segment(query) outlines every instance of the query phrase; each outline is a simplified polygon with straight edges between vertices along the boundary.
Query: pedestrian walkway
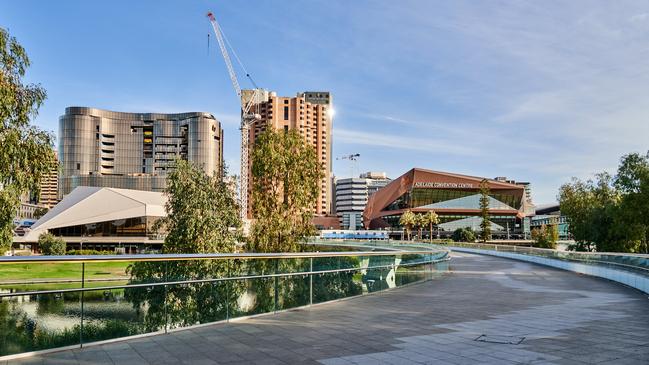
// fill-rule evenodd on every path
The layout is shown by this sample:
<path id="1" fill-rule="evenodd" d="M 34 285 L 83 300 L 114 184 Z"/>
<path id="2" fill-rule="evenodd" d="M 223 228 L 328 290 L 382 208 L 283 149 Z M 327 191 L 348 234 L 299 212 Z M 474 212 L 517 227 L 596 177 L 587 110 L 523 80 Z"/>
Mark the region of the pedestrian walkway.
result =
<path id="1" fill-rule="evenodd" d="M 10 363 L 70 364 L 434 364 L 649 364 L 649 298 L 637 291 L 612 282 L 536 265 L 494 257 L 454 253 L 451 262 L 451 273 L 431 281 L 372 295 L 226 324 L 219 324 L 162 335 L 17 360 Z"/>

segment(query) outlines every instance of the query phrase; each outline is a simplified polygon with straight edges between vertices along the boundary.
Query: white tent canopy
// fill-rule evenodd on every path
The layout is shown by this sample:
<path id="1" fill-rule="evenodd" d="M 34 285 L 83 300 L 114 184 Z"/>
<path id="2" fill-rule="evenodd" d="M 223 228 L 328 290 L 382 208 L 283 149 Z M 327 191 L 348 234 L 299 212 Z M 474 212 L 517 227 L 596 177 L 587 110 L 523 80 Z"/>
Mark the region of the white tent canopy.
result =
<path id="1" fill-rule="evenodd" d="M 24 240 L 28 242 L 38 241 L 38 236 L 49 229 L 87 224 L 138 217 L 164 217 L 166 214 L 164 206 L 167 200 L 163 193 L 124 189 L 80 186 L 76 188 L 60 202 L 34 224 Z"/>

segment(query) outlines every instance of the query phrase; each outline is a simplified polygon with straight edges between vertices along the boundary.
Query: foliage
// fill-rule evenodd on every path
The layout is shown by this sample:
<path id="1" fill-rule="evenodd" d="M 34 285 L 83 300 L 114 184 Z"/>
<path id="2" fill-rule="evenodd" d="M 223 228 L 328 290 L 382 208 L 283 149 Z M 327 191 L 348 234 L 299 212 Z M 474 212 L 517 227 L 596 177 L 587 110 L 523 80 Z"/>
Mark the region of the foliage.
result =
<path id="1" fill-rule="evenodd" d="M 46 214 L 49 210 L 49 208 L 45 207 L 40 207 L 36 208 L 33 214 L 33 215 L 35 219 L 39 219 Z"/>
<path id="2" fill-rule="evenodd" d="M 474 231 L 470 228 L 466 227 L 468 228 L 459 228 L 454 231 L 452 236 L 452 240 L 455 242 L 474 242 L 476 238 Z"/>
<path id="3" fill-rule="evenodd" d="M 536 228 L 531 231 L 531 236 L 534 243 L 534 247 L 554 249 L 556 248 L 559 234 L 557 225 L 543 225 L 539 228 Z"/>
<path id="4" fill-rule="evenodd" d="M 44 233 L 39 236 L 38 241 L 38 245 L 42 255 L 66 255 L 66 242 L 61 238 L 53 235 L 49 233 Z"/>
<path id="5" fill-rule="evenodd" d="M 422 241 L 423 236 L 422 233 L 423 227 L 427 224 L 426 219 L 422 213 L 420 213 L 415 215 L 415 225 L 418 229 L 418 239 Z"/>
<path id="6" fill-rule="evenodd" d="M 432 210 L 429 211 L 423 215 L 423 224 L 429 226 L 429 235 L 430 241 L 432 244 L 433 240 L 433 226 L 438 224 L 439 223 L 439 219 L 437 214 Z"/>
<path id="7" fill-rule="evenodd" d="M 583 251 L 618 252 L 648 252 L 649 224 L 649 154 L 645 155 L 634 153 L 622 157 L 616 176 L 604 172 L 596 174 L 594 179 L 583 181 L 574 178 L 571 182 L 561 186 L 558 198 L 561 208 L 562 215 L 566 216 L 569 222 L 569 230 L 576 242 L 570 249 Z"/>
<path id="8" fill-rule="evenodd" d="M 225 182 L 218 176 L 207 176 L 203 170 L 189 162 L 177 159 L 174 171 L 168 176 L 166 191 L 168 199 L 166 206 L 167 216 L 156 224 L 166 229 L 168 233 L 163 244 L 163 253 L 200 253 L 233 252 L 238 239 L 241 223 L 235 198 Z M 147 290 L 129 288 L 125 292 L 125 296 L 138 311 L 144 312 L 146 307 L 145 326 L 149 331 L 158 330 L 168 320 L 178 326 L 185 326 L 224 319 L 228 301 L 224 301 L 225 293 L 225 285 L 216 286 L 209 283 L 192 285 L 157 286 Z M 179 281 L 193 279 L 203 279 L 227 276 L 228 272 L 225 261 L 211 260 L 194 260 L 196 261 L 138 262 L 127 268 L 131 284 L 138 284 L 165 281 Z"/>
<path id="9" fill-rule="evenodd" d="M 483 179 L 480 184 L 479 188 L 480 196 L 479 205 L 480 209 L 480 213 L 482 220 L 480 224 L 481 231 L 480 232 L 480 238 L 482 242 L 486 242 L 491 239 L 491 223 L 489 213 L 489 196 L 490 192 L 487 179 Z"/>
<path id="10" fill-rule="evenodd" d="M 165 193 L 169 197 L 165 207 L 167 216 L 158 221 L 157 226 L 162 226 L 168 232 L 163 245 L 163 253 L 200 253 L 233 252 L 235 245 L 238 240 L 241 223 L 235 198 L 232 192 L 220 176 L 208 176 L 203 170 L 192 163 L 184 160 L 177 160 L 174 169 L 168 177 Z"/>
<path id="11" fill-rule="evenodd" d="M 405 228 L 407 236 L 407 240 L 410 240 L 410 237 L 412 228 L 416 223 L 417 222 L 415 214 L 410 210 L 405 210 L 402 214 L 399 221 L 399 224 Z"/>
<path id="12" fill-rule="evenodd" d="M 82 250 L 73 250 L 67 251 L 66 255 L 113 255 L 116 253 L 112 251 L 102 251 L 91 249 L 84 249 Z"/>
<path id="13" fill-rule="evenodd" d="M 30 125 L 30 120 L 34 118 L 46 97 L 45 90 L 38 85 L 23 84 L 22 80 L 30 63 L 29 59 L 23 47 L 4 29 L 0 28 L 0 219 L 0 253 L 9 249 L 13 239 L 13 220 L 20 203 L 20 196 L 29 191 L 38 192 L 40 179 L 56 165 L 53 147 L 53 135 Z"/>
<path id="14" fill-rule="evenodd" d="M 250 241 L 253 250 L 257 252 L 283 252 L 298 251 L 305 239 L 315 233 L 315 228 L 312 223 L 313 207 L 319 196 L 322 177 L 321 166 L 315 151 L 296 131 L 278 131 L 268 127 L 256 140 L 252 153 L 252 193 L 251 202 L 254 221 L 251 228 Z"/>

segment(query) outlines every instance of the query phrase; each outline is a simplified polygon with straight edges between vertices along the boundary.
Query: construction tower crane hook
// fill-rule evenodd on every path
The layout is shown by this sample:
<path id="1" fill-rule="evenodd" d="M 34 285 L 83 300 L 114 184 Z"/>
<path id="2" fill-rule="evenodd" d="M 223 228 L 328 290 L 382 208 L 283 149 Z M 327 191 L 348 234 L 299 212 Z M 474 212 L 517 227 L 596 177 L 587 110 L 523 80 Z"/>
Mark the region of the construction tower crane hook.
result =
<path id="1" fill-rule="evenodd" d="M 336 160 L 349 160 L 350 162 L 350 177 L 354 179 L 354 171 L 356 168 L 358 163 L 358 159 L 360 156 L 360 154 L 356 153 L 357 154 L 353 154 L 341 156 L 336 158 Z"/>

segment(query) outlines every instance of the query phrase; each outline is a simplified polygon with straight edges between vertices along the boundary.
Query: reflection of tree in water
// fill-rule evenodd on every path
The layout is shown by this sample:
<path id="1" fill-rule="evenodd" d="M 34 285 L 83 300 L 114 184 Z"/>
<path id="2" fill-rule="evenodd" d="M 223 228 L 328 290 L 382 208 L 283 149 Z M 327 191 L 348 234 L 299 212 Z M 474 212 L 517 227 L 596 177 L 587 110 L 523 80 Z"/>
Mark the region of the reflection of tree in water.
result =
<path id="1" fill-rule="evenodd" d="M 205 282 L 201 283 L 184 283 L 171 285 L 134 288 L 127 288 L 124 295 L 138 311 L 142 311 L 144 315 L 144 325 L 147 331 L 161 330 L 167 322 L 169 328 L 188 326 L 196 324 L 217 321 L 226 318 L 227 312 L 231 310 L 233 294 L 239 291 L 224 282 Z M 136 262 L 128 268 L 131 276 L 130 284 L 169 282 L 176 282 L 192 280 L 205 280 L 226 277 L 228 268 L 225 260 L 193 260 L 191 261 L 145 262 Z"/>

